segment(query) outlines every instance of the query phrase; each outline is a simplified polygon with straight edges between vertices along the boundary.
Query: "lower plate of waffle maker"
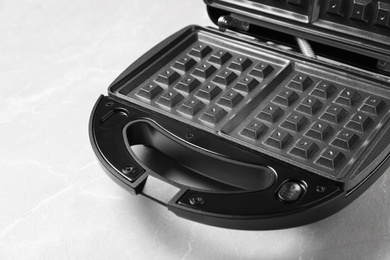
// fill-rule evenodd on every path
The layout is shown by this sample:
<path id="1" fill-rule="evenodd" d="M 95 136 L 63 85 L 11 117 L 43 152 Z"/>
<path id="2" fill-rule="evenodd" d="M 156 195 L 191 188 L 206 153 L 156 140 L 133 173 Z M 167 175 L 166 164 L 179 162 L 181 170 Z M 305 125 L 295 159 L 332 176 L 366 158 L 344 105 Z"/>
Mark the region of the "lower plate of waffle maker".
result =
<path id="1" fill-rule="evenodd" d="M 240 229 L 277 229 L 307 224 L 324 218 L 342 209 L 369 187 L 389 166 L 390 112 L 390 90 L 384 82 L 360 73 L 271 48 L 261 43 L 222 33 L 214 29 L 188 26 L 159 44 L 125 70 L 109 88 L 109 95 L 100 97 L 93 110 L 90 122 L 90 139 L 96 155 L 109 176 L 133 194 L 142 194 L 162 204 L 179 216 L 210 225 Z"/>
<path id="2" fill-rule="evenodd" d="M 209 17 L 219 29 L 188 26 L 164 40 L 131 65 L 110 85 L 107 96 L 101 96 L 93 109 L 90 121 L 90 139 L 96 155 L 109 176 L 132 193 L 144 195 L 160 203 L 179 216 L 202 223 L 228 228 L 261 230 L 286 228 L 307 224 L 324 218 L 340 210 L 362 194 L 390 165 L 390 64 L 390 3 L 378 0 L 316 0 L 312 1 L 296 0 L 205 0 Z"/>

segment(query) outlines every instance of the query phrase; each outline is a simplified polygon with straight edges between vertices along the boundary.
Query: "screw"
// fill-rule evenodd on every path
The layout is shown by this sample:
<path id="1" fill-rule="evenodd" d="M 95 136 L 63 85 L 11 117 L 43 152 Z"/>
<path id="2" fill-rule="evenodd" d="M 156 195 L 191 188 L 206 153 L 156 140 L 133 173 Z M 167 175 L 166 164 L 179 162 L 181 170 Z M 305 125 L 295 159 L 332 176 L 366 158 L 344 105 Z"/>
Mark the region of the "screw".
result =
<path id="1" fill-rule="evenodd" d="M 105 104 L 107 107 L 113 106 L 111 105 L 114 105 L 114 102 L 110 102 L 112 101 L 108 102 Z"/>
<path id="2" fill-rule="evenodd" d="M 326 187 L 322 186 L 317 186 L 316 189 L 317 192 L 321 192 L 321 193 L 325 191 L 326 189 Z"/>
<path id="3" fill-rule="evenodd" d="M 231 24 L 232 22 L 232 18 L 229 16 L 221 16 L 220 18 L 219 16 L 218 22 L 219 30 L 224 32 Z"/>
<path id="4" fill-rule="evenodd" d="M 134 173 L 136 169 L 134 166 L 130 165 L 129 166 L 125 166 L 122 170 L 122 173 L 126 174 L 126 175 Z"/>
<path id="5" fill-rule="evenodd" d="M 186 136 L 187 139 L 189 139 L 193 138 L 194 135 L 191 133 L 187 133 Z"/>
<path id="6" fill-rule="evenodd" d="M 200 196 L 199 195 L 195 195 L 191 197 L 190 197 L 189 201 L 191 205 L 202 205 L 204 203 L 204 199 Z"/>

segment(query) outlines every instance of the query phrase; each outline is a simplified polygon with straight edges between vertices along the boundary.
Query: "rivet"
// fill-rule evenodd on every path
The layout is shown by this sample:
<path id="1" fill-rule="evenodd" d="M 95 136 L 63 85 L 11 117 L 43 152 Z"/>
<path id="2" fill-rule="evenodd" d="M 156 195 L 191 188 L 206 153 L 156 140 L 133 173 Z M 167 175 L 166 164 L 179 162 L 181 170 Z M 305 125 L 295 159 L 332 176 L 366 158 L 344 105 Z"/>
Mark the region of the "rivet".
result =
<path id="1" fill-rule="evenodd" d="M 199 195 L 195 195 L 191 197 L 190 197 L 189 201 L 191 205 L 202 205 L 204 203 L 204 199 L 200 196 Z"/>
<path id="2" fill-rule="evenodd" d="M 317 192 L 324 192 L 326 189 L 326 187 L 322 186 L 317 186 L 316 189 Z"/>
<path id="3" fill-rule="evenodd" d="M 135 172 L 136 168 L 134 166 L 130 165 L 129 166 L 125 166 L 122 170 L 122 173 L 126 174 L 130 174 Z"/>

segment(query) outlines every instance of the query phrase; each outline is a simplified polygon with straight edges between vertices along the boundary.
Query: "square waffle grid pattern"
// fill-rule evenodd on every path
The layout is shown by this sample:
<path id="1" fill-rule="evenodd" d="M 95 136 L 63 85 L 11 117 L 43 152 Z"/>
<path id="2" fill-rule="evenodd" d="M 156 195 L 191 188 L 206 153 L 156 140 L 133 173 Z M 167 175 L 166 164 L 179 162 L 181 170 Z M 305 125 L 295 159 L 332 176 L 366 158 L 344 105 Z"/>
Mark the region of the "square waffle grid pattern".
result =
<path id="1" fill-rule="evenodd" d="M 386 0 L 284 0 L 244 0 L 240 1 L 234 0 L 207 0 L 206 2 L 212 5 L 219 6 L 231 6 L 238 10 L 251 10 L 254 15 L 261 14 L 260 20 L 264 19 L 263 15 L 278 19 L 288 19 L 292 22 L 298 22 L 302 26 L 317 30 L 321 28 L 337 36 L 344 35 L 350 35 L 361 39 L 373 41 L 383 44 L 388 45 L 390 40 L 390 36 L 389 32 L 390 26 L 390 1 Z"/>
<path id="2" fill-rule="evenodd" d="M 250 142 L 257 150 L 265 150 L 278 156 L 285 160 L 299 162 L 305 167 L 335 179 L 347 178 L 348 170 L 359 158 L 378 130 L 378 126 L 383 125 L 388 115 L 389 100 L 356 88 L 352 85 L 341 84 L 337 81 L 330 81 L 325 77 L 314 74 L 296 64 L 296 70 L 279 85 L 277 89 L 244 120 L 230 135 L 246 142 Z"/>
<path id="3" fill-rule="evenodd" d="M 218 132 L 226 138 L 247 147 L 332 179 L 341 180 L 348 178 L 349 170 L 373 140 L 380 127 L 387 122 L 390 101 L 387 95 L 380 97 L 374 93 L 370 93 L 357 81 L 345 81 L 335 78 L 336 72 L 323 72 L 254 48 L 250 50 L 243 45 L 205 33 L 198 32 L 197 38 L 186 43 L 172 60 L 161 63 L 166 65 L 139 77 L 147 79 L 140 84 L 127 83 L 115 93 L 122 98 L 141 105 L 157 112 L 211 132 Z"/>
<path id="4" fill-rule="evenodd" d="M 139 101 L 145 105 L 183 121 L 203 127 L 209 130 L 218 131 L 248 103 L 261 94 L 273 87 L 271 84 L 290 63 L 289 61 L 260 53 L 245 53 L 231 47 L 222 44 L 218 45 L 214 43 L 205 35 L 200 35 L 201 39 L 195 41 L 175 58 L 139 86 L 132 88 L 123 88 L 119 92 L 126 99 Z"/>
<path id="5" fill-rule="evenodd" d="M 326 28 L 330 30 L 342 31 L 343 33 L 355 35 L 362 35 L 366 37 L 369 37 L 374 34 L 378 41 L 380 41 L 385 44 L 388 44 L 389 40 L 390 20 L 390 2 L 381 0 L 325 0 L 321 2 L 321 11 L 317 20 L 314 24 L 320 27 Z"/>

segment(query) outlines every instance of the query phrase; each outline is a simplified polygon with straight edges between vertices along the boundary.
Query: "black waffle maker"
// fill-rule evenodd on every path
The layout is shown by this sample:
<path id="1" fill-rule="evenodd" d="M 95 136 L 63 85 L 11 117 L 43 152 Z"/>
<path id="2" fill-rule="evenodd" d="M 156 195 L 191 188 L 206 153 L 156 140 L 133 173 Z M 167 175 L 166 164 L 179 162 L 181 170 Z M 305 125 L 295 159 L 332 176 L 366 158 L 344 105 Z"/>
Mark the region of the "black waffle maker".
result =
<path id="1" fill-rule="evenodd" d="M 218 28 L 206 28 L 189 25 L 161 42 L 127 68 L 109 87 L 107 96 L 101 96 L 93 109 L 89 126 L 91 144 L 103 168 L 111 178 L 133 194 L 141 194 L 163 205 L 180 217 L 215 226 L 239 229 L 267 230 L 299 226 L 323 219 L 340 210 L 362 194 L 390 165 L 390 1 L 364 0 L 206 0 L 208 14 Z"/>

